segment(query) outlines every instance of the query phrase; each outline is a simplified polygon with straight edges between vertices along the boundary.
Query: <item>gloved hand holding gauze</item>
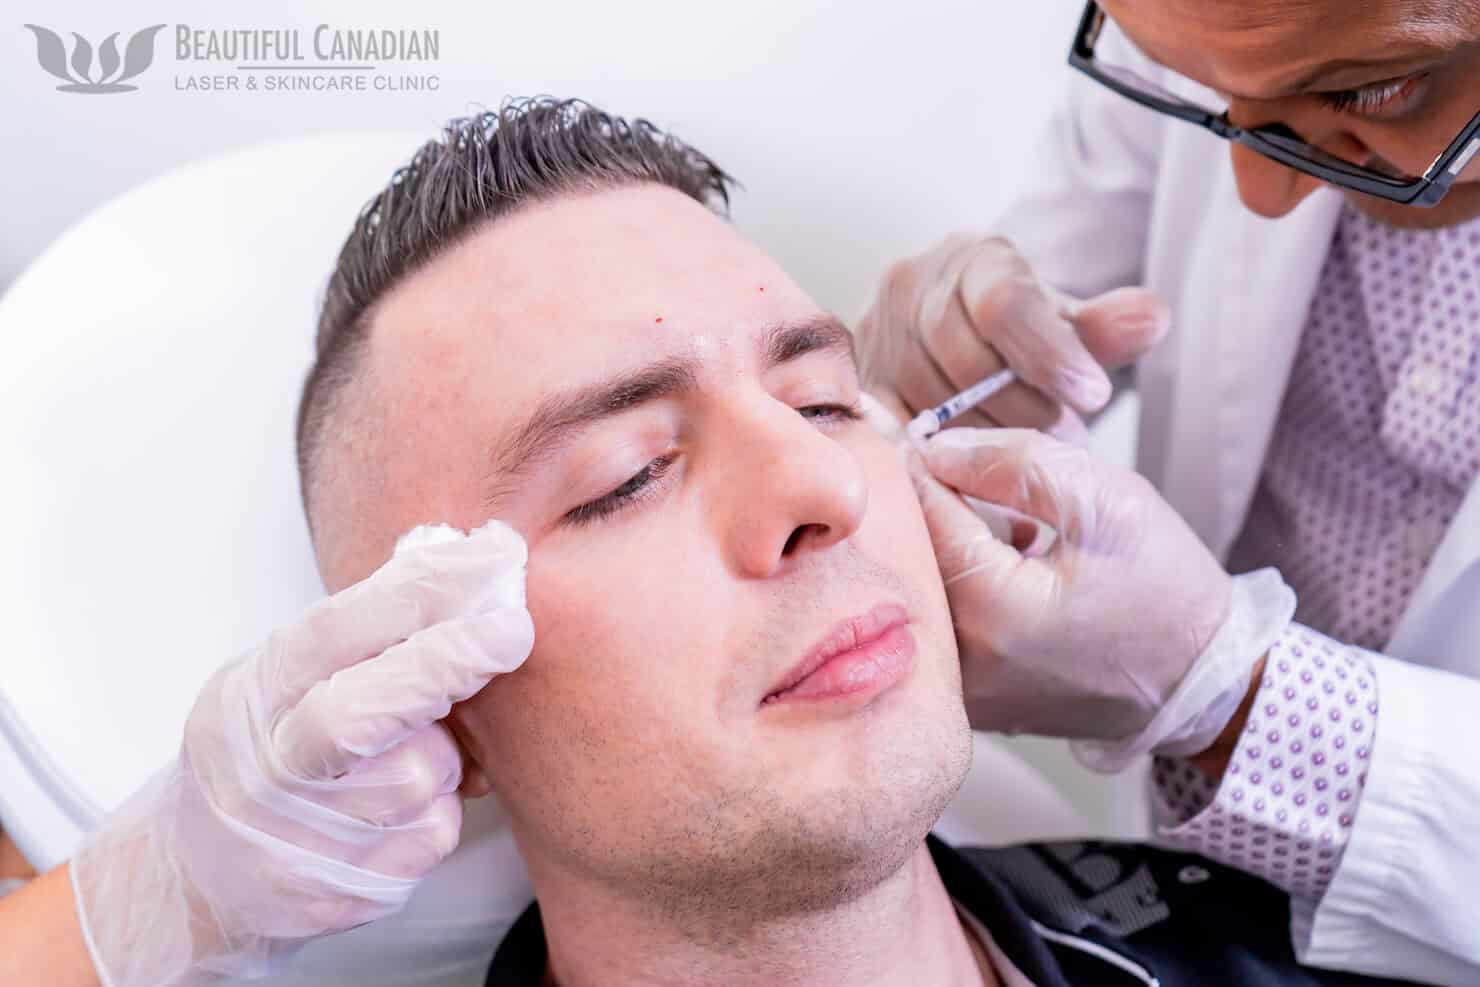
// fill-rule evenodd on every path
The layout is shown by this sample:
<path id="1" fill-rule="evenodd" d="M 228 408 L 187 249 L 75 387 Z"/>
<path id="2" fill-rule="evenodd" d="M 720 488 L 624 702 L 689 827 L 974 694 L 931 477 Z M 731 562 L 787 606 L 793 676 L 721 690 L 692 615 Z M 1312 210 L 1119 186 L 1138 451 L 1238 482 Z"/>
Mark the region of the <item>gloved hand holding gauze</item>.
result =
<path id="1" fill-rule="evenodd" d="M 533 629 L 524 598 L 527 546 L 516 531 L 495 520 L 466 535 L 445 526 L 417 529 L 401 539 L 392 558 L 366 579 L 310 607 L 296 621 L 218 671 L 204 686 L 189 717 L 179 756 L 93 832 L 70 866 L 84 935 L 104 987 L 174 987 L 270 973 L 306 941 L 393 914 L 403 907 L 420 880 L 455 848 L 461 830 L 461 754 L 442 720 L 453 704 L 474 695 L 494 677 L 520 667 L 533 646 Z"/>

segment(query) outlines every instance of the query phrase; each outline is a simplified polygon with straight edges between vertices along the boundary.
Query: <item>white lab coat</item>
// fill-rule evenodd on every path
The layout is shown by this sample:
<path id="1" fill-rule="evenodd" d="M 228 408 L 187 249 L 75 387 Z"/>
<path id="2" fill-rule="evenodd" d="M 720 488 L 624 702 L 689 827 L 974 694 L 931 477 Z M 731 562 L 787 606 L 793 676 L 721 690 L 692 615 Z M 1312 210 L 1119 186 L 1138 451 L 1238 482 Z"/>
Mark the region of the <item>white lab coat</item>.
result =
<path id="1" fill-rule="evenodd" d="M 1035 161 L 1033 186 L 1008 209 L 997 230 L 1013 240 L 1047 281 L 1080 297 L 1139 282 L 1159 291 L 1175 309 L 1172 332 L 1136 369 L 1142 407 L 1137 464 L 1220 558 L 1225 558 L 1249 508 L 1341 205 L 1341 192 L 1325 187 L 1282 220 L 1264 220 L 1245 209 L 1238 197 L 1227 143 L 1196 128 L 1149 111 L 1076 73 L 1066 105 L 1056 116 Z M 1344 859 L 1318 908 L 1293 923 L 1297 952 L 1309 964 L 1451 984 L 1480 984 L 1480 708 L 1480 484 L 1474 485 L 1439 546 L 1377 666 L 1380 712 L 1368 780 Z M 1111 29 L 1100 43 L 1106 58 L 1136 63 L 1168 88 L 1211 100 L 1211 94 L 1154 66 Z"/>

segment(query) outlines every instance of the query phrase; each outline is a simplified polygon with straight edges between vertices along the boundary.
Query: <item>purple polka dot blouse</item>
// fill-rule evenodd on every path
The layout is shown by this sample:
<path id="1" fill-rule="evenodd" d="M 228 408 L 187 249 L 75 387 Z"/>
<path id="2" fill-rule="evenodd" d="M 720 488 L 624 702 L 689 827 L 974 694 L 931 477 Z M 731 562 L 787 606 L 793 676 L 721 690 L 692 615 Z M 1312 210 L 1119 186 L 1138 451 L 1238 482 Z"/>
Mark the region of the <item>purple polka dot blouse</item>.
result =
<path id="1" fill-rule="evenodd" d="M 1277 427 L 1244 528 L 1230 551 L 1229 569 L 1235 573 L 1275 564 L 1298 594 L 1297 622 L 1271 651 L 1247 724 L 1222 781 L 1215 786 L 1185 761 L 1157 759 L 1152 773 L 1157 832 L 1169 841 L 1263 877 L 1292 894 L 1300 911 L 1312 911 L 1331 882 L 1356 817 L 1378 728 L 1379 698 L 1368 649 L 1379 650 L 1387 643 L 1441 540 L 1480 470 L 1480 222 L 1430 232 L 1385 228 L 1347 205 L 1338 224 L 1291 375 Z"/>
<path id="2" fill-rule="evenodd" d="M 1317 901 L 1329 883 L 1352 826 L 1371 755 L 1378 707 L 1375 680 L 1364 653 L 1297 625 L 1272 650 L 1247 723 L 1223 779 L 1216 789 L 1199 770 L 1181 760 L 1157 759 L 1153 769 L 1158 828 L 1165 838 L 1268 880 L 1298 897 Z"/>
<path id="3" fill-rule="evenodd" d="M 1274 435 L 1245 525 L 1229 554 L 1233 573 L 1276 565 L 1300 599 L 1296 619 L 1340 640 L 1378 651 L 1385 645 L 1480 466 L 1480 222 L 1432 232 L 1384 227 L 1347 206 L 1340 220 L 1301 341 Z"/>

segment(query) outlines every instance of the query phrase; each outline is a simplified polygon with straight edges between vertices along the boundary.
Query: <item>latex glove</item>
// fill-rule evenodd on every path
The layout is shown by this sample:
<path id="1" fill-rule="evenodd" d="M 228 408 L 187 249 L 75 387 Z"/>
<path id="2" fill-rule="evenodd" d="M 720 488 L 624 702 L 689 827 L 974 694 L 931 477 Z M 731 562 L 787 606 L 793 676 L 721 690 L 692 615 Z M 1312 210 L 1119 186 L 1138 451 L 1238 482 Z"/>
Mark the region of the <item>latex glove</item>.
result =
<path id="1" fill-rule="evenodd" d="M 166 987 L 215 983 L 221 975 L 258 976 L 273 972 L 297 947 L 314 937 L 354 927 L 400 910 L 424 875 L 453 850 L 461 831 L 461 754 L 441 720 L 453 703 L 470 697 L 495 676 L 518 668 L 533 647 L 533 627 L 524 602 L 525 542 L 497 520 L 465 536 L 447 527 L 418 529 L 402 539 L 393 558 L 363 581 L 322 601 L 209 679 L 191 712 L 179 756 L 92 834 L 70 866 L 84 934 L 104 987 Z"/>
<path id="2" fill-rule="evenodd" d="M 1170 325 L 1170 310 L 1155 294 L 1140 288 L 1121 289 L 1081 303 L 1039 282 L 1027 262 L 1003 239 L 956 234 L 923 254 L 895 263 L 882 279 L 874 303 L 855 329 L 864 383 L 905 420 L 1009 365 L 1021 380 L 956 421 L 962 425 L 1041 428 L 1072 441 L 1084 438 L 1084 426 L 1074 412 L 1091 413 L 1103 409 L 1113 393 L 1106 369 L 1129 364 L 1162 338 Z"/>
<path id="3" fill-rule="evenodd" d="M 1248 688 L 1252 668 L 1268 651 L 1293 614 L 1294 596 L 1273 569 L 1232 580 L 1183 520 L 1140 474 L 1094 460 L 1087 451 L 1033 431 L 956 428 L 941 432 L 908 458 L 943 576 L 960 646 L 966 704 L 974 726 L 982 729 L 1034 733 L 1114 742 L 1076 750 L 1091 766 L 1114 771 L 1140 753 L 1192 754 L 1210 746 L 1233 715 Z M 994 537 L 956 491 L 1006 507 L 1051 526 L 1058 536 L 1041 555 L 1026 554 Z"/>

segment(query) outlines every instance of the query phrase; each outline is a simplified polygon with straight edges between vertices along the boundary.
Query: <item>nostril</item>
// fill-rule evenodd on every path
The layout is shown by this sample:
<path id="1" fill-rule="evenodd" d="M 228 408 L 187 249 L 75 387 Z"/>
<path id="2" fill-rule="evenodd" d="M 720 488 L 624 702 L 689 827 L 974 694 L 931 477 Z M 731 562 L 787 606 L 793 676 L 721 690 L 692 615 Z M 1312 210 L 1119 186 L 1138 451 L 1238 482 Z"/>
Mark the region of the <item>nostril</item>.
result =
<path id="1" fill-rule="evenodd" d="M 783 548 L 783 555 L 788 555 L 792 553 L 809 530 L 814 530 L 817 535 L 825 534 L 828 529 L 826 525 L 820 524 L 805 524 L 798 527 L 792 532 Z"/>

